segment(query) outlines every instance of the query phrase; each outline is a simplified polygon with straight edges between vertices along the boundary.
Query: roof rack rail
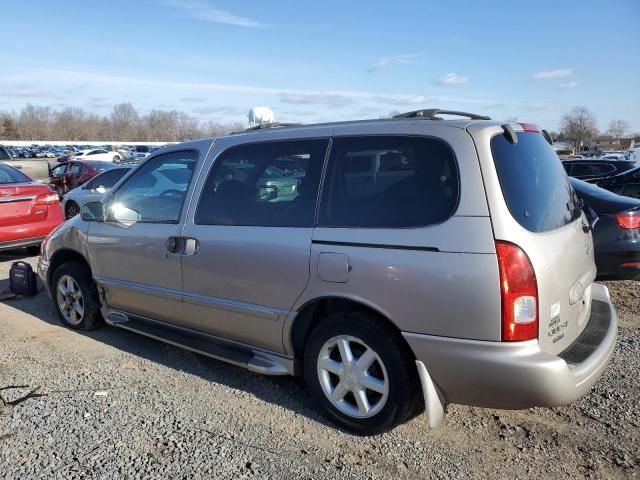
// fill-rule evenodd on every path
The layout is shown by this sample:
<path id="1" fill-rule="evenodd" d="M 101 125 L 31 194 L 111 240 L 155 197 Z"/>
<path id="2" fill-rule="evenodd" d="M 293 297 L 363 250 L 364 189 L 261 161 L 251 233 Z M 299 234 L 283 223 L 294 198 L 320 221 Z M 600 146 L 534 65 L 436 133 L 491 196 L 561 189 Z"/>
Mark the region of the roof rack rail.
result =
<path id="1" fill-rule="evenodd" d="M 433 109 L 423 109 L 394 115 L 392 118 L 421 118 L 437 120 L 443 120 L 437 115 L 445 114 L 466 117 L 475 120 L 490 120 L 490 117 L 472 113 L 448 110 L 444 110 L 435 108 Z"/>
<path id="2" fill-rule="evenodd" d="M 259 124 L 241 131 L 233 132 L 231 133 L 236 134 L 241 133 L 261 130 L 268 129 L 277 128 L 298 127 L 304 125 L 301 123 L 287 123 L 273 122 L 271 123 Z"/>

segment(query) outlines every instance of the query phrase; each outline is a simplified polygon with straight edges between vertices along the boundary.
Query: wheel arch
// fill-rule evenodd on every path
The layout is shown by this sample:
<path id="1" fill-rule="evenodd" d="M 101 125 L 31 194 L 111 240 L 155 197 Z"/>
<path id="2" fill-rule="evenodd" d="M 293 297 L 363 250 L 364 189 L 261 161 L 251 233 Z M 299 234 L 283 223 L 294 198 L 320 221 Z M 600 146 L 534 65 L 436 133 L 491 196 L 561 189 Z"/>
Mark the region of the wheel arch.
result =
<path id="1" fill-rule="evenodd" d="M 401 329 L 385 314 L 377 307 L 363 300 L 337 295 L 314 298 L 301 306 L 294 318 L 290 327 L 285 334 L 285 347 L 287 351 L 293 354 L 297 366 L 303 357 L 307 340 L 314 327 L 331 313 L 357 311 L 371 314 L 380 322 L 385 324 L 397 333 L 400 340 L 415 360 L 415 355 L 401 333 Z"/>
<path id="2" fill-rule="evenodd" d="M 89 263 L 83 255 L 75 250 L 67 248 L 58 250 L 54 253 L 49 261 L 49 268 L 47 274 L 47 283 L 50 287 L 53 275 L 57 268 L 65 263 L 68 263 L 72 261 L 76 261 L 84 265 L 90 273 L 92 271 Z"/>

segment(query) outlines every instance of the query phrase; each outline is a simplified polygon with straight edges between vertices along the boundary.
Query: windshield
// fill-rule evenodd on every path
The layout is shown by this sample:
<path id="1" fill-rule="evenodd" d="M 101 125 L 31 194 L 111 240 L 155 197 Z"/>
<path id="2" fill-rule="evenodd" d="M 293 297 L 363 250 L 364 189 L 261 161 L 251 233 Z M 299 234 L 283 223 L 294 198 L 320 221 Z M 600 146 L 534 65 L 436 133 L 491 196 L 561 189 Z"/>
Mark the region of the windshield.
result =
<path id="1" fill-rule="evenodd" d="M 512 215 L 523 227 L 532 232 L 542 232 L 559 228 L 579 218 L 580 214 L 576 197 L 562 164 L 554 150 L 539 133 L 526 132 L 517 134 L 518 142 L 512 145 L 504 135 L 495 135 L 490 142 L 496 168 L 505 200 Z"/>
<path id="2" fill-rule="evenodd" d="M 0 184 L 20 183 L 31 182 L 31 181 L 28 177 L 17 170 L 4 164 L 0 164 Z"/>
<path id="3" fill-rule="evenodd" d="M 96 161 L 87 161 L 86 164 L 93 169 L 101 172 L 104 171 L 110 170 L 116 167 L 118 165 L 112 163 Z"/>

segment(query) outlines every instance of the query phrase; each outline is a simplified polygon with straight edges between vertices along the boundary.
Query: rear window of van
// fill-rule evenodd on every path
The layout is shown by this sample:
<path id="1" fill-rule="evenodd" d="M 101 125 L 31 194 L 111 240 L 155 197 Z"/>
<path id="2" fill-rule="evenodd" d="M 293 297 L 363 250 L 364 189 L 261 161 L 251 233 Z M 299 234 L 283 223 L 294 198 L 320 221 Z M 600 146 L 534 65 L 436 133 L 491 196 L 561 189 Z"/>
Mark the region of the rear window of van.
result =
<path id="1" fill-rule="evenodd" d="M 517 134 L 518 140 L 517 144 L 511 144 L 504 135 L 495 135 L 491 141 L 491 150 L 505 201 L 513 217 L 526 229 L 533 232 L 543 232 L 559 228 L 579 218 L 580 210 L 577 206 L 577 198 L 561 162 L 553 149 L 540 133 L 524 132 Z"/>

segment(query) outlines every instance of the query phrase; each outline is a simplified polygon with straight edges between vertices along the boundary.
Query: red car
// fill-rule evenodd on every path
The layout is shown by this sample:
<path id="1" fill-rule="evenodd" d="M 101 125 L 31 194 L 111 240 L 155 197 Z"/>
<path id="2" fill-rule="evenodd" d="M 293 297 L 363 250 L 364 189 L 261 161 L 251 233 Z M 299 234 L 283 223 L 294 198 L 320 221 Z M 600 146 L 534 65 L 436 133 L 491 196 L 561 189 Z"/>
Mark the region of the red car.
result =
<path id="1" fill-rule="evenodd" d="M 3 250 L 26 246 L 31 254 L 39 253 L 39 246 L 43 239 L 55 228 L 64 222 L 64 217 L 58 195 L 46 185 L 34 181 L 19 171 L 5 164 L 0 163 L 0 250 Z"/>
<path id="2" fill-rule="evenodd" d="M 51 186 L 58 194 L 61 197 L 69 191 L 83 184 L 104 171 L 117 167 L 118 165 L 110 162 L 102 161 L 69 161 L 56 166 L 50 170 L 50 177 L 49 182 Z"/>

